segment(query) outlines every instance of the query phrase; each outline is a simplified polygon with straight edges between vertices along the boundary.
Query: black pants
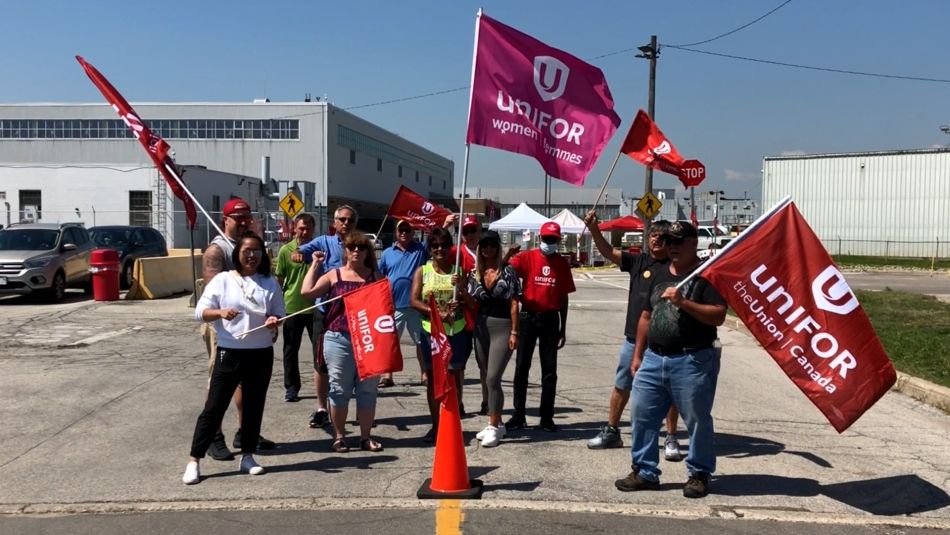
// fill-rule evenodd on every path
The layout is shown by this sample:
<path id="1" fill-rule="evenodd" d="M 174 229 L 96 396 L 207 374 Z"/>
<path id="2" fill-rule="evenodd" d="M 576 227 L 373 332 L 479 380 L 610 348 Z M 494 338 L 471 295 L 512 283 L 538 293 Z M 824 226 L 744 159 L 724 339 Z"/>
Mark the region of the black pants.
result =
<path id="1" fill-rule="evenodd" d="M 298 356 L 304 330 L 306 330 L 312 346 L 314 338 L 314 321 L 313 314 L 301 314 L 289 318 L 283 322 L 283 357 L 284 385 L 285 389 L 294 388 L 299 392 L 301 385 Z"/>
<path id="2" fill-rule="evenodd" d="M 528 378 L 535 346 L 538 345 L 541 370 L 541 395 L 539 415 L 542 420 L 553 419 L 557 379 L 557 349 L 560 331 L 560 315 L 558 311 L 540 313 L 522 312 L 520 316 L 519 335 L 519 346 L 517 350 L 513 397 L 514 417 L 525 418 Z"/>
<path id="3" fill-rule="evenodd" d="M 196 458 L 203 458 L 218 431 L 236 388 L 241 384 L 243 395 L 243 410 L 241 426 L 241 437 L 242 453 L 254 453 L 257 449 L 267 390 L 273 369 L 273 348 L 247 349 L 231 349 L 218 346 L 217 352 L 211 376 L 207 400 L 204 408 L 197 420 L 190 455 Z"/>

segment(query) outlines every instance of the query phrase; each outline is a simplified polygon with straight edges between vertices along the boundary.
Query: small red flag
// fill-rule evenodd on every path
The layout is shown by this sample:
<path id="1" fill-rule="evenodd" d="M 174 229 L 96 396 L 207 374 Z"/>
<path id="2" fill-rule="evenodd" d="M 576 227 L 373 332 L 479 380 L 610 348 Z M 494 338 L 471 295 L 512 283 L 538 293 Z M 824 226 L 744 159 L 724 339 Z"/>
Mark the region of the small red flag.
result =
<path id="1" fill-rule="evenodd" d="M 436 206 L 425 198 L 405 186 L 400 186 L 387 212 L 387 216 L 408 222 L 414 228 L 429 232 L 434 228 L 443 224 L 446 219 L 452 212 L 445 208 Z"/>
<path id="2" fill-rule="evenodd" d="M 430 344 L 432 359 L 432 365 L 433 377 L 429 379 L 433 381 L 433 394 L 436 400 L 442 401 L 449 391 L 454 388 L 454 383 L 449 374 L 449 364 L 453 355 L 451 346 L 447 337 L 434 295 L 430 294 L 429 299 L 430 321 L 431 328 L 430 337 Z"/>
<path id="3" fill-rule="evenodd" d="M 182 185 L 171 174 L 166 165 L 175 168 L 175 164 L 169 156 L 170 146 L 159 136 L 153 133 L 124 98 L 96 68 L 77 55 L 76 58 L 94 84 L 143 146 L 174 194 L 183 202 L 187 216 L 189 228 L 195 229 L 196 209 L 192 200 Z"/>
<path id="4" fill-rule="evenodd" d="M 358 374 L 361 380 L 372 376 L 402 371 L 403 365 L 398 333 L 395 327 L 392 293 L 389 279 L 385 278 L 378 281 L 365 285 L 343 297 L 345 308 Z"/>
<path id="5" fill-rule="evenodd" d="M 766 350 L 801 391 L 816 405 L 838 432 L 843 432 L 879 399 L 896 382 L 896 372 L 864 311 L 842 275 L 820 241 L 793 204 L 789 203 L 738 237 L 708 263 L 702 274 L 719 292 Z"/>
<path id="6" fill-rule="evenodd" d="M 668 139 L 651 119 L 645 111 L 641 109 L 636 116 L 635 120 L 625 139 L 620 151 L 646 166 L 679 176 L 685 160 Z"/>

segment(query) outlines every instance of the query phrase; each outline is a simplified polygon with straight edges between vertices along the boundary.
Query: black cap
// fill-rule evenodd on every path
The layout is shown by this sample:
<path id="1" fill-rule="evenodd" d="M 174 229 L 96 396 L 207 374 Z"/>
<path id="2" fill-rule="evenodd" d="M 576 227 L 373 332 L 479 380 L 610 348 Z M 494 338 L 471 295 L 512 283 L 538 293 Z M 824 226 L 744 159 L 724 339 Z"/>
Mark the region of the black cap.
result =
<path id="1" fill-rule="evenodd" d="M 493 241 L 500 245 L 501 241 L 499 234 L 495 231 L 491 230 L 487 230 L 482 232 L 478 243 L 480 244 L 487 241 Z"/>
<path id="2" fill-rule="evenodd" d="M 694 228 L 692 224 L 686 221 L 676 221 L 670 225 L 666 235 L 675 239 L 698 238 L 697 230 Z"/>

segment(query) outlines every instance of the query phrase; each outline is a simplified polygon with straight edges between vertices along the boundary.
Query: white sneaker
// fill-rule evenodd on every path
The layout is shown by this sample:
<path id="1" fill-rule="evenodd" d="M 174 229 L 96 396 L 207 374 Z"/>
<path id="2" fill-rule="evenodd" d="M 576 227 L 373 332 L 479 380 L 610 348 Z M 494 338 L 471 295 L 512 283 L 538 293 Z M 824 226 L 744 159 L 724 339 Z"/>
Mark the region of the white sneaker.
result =
<path id="1" fill-rule="evenodd" d="M 500 423 L 497 428 L 497 437 L 500 439 L 505 437 L 506 436 L 507 430 L 504 424 L 505 423 Z"/>
<path id="2" fill-rule="evenodd" d="M 184 474 L 182 478 L 183 483 L 187 485 L 191 485 L 196 484 L 200 482 L 200 476 L 199 463 L 195 461 L 190 461 L 186 466 Z"/>
<path id="3" fill-rule="evenodd" d="M 494 447 L 498 445 L 500 441 L 499 433 L 497 427 L 489 426 L 484 430 L 484 434 L 481 440 L 481 446 L 486 448 L 490 447 Z"/>
<path id="4" fill-rule="evenodd" d="M 491 431 L 496 431 L 496 428 L 494 426 L 488 425 L 481 431 L 480 431 L 476 434 L 476 438 L 477 440 L 481 440 Z"/>
<path id="5" fill-rule="evenodd" d="M 664 456 L 667 461 L 677 462 L 682 460 L 682 456 L 680 452 L 680 446 L 677 440 L 673 436 L 668 436 L 665 442 L 664 449 Z"/>
<path id="6" fill-rule="evenodd" d="M 259 475 L 265 473 L 265 468 L 258 464 L 251 454 L 246 454 L 241 456 L 240 465 L 240 471 L 252 475 Z"/>

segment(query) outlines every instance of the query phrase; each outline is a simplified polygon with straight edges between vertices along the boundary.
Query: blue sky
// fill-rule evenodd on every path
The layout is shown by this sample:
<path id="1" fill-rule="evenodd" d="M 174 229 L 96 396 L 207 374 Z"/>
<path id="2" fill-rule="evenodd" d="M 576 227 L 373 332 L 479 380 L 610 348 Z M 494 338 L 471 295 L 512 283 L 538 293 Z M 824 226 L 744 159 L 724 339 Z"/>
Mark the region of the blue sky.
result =
<path id="1" fill-rule="evenodd" d="M 480 6 L 492 17 L 585 60 L 644 44 L 656 33 L 662 46 L 689 43 L 713 37 L 747 23 L 780 4 L 782 0 L 548 1 L 290 2 L 199 2 L 5 1 L 0 27 L 5 42 L 0 59 L 0 102 L 97 102 L 101 98 L 72 57 L 80 53 L 102 70 L 130 101 L 246 101 L 265 96 L 273 101 L 302 100 L 305 93 L 327 97 L 338 106 L 349 107 L 469 86 L 475 15 Z M 949 123 L 950 84 L 865 77 L 789 68 L 710 56 L 668 48 L 661 50 L 657 80 L 656 121 L 683 154 L 706 163 L 708 177 L 698 190 L 720 189 L 732 196 L 760 197 L 761 158 L 768 155 L 922 148 L 950 144 L 938 126 Z M 950 80 L 945 27 L 950 18 L 950 2 L 931 0 L 794 0 L 770 16 L 742 31 L 696 48 L 712 52 L 839 69 Z M 457 183 L 461 183 L 468 89 L 426 98 L 358 109 L 353 112 L 456 161 Z M 637 109 L 647 107 L 648 64 L 632 51 L 591 60 L 605 72 L 622 124 L 586 182 L 599 187 Z M 531 158 L 482 147 L 472 147 L 469 185 L 541 185 L 544 171 Z M 630 195 L 643 193 L 643 167 L 623 158 L 610 183 Z M 675 187 L 679 182 L 670 175 L 656 173 L 655 187 Z"/>

